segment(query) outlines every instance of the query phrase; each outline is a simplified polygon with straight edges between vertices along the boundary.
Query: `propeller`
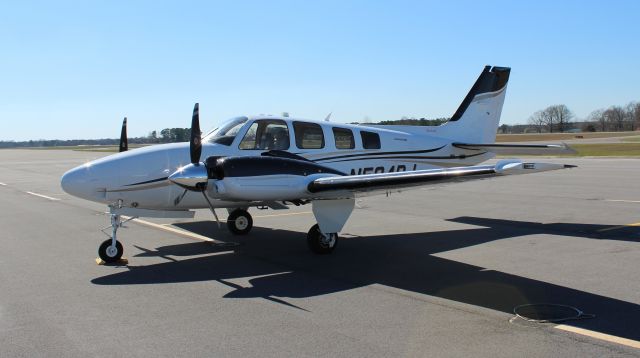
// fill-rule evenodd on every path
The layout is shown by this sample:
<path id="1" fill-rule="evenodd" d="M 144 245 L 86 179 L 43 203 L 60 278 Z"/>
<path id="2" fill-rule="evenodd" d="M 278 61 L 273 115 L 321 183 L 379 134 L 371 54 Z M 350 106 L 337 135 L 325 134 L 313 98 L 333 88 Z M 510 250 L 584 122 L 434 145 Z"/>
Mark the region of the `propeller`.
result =
<path id="1" fill-rule="evenodd" d="M 214 216 L 219 228 L 220 226 L 219 219 L 210 200 L 205 192 L 208 179 L 207 169 L 204 163 L 200 162 L 200 159 L 202 151 L 201 134 L 199 120 L 199 104 L 196 102 L 193 112 L 191 125 L 190 148 L 190 159 L 191 163 L 178 169 L 178 170 L 169 176 L 169 180 L 185 189 L 183 193 L 174 200 L 176 207 L 184 197 L 188 191 L 198 191 L 202 193 L 211 211 Z"/>
<path id="2" fill-rule="evenodd" d="M 199 105 L 197 102 L 194 107 L 191 126 L 190 147 L 190 164 L 185 165 L 169 176 L 169 180 L 187 190 L 196 191 L 204 191 L 206 188 L 208 177 L 206 166 L 200 160 L 202 150 L 201 135 L 199 120 Z"/>
<path id="3" fill-rule="evenodd" d="M 190 155 L 191 163 L 197 166 L 200 164 L 200 158 L 202 150 L 201 138 L 201 134 L 199 122 L 199 103 L 196 103 L 194 107 L 192 118 L 191 128 L 190 147 Z"/>
<path id="4" fill-rule="evenodd" d="M 128 118 L 124 117 L 121 132 L 119 148 L 119 152 L 123 152 L 128 150 L 127 128 L 127 119 Z"/>

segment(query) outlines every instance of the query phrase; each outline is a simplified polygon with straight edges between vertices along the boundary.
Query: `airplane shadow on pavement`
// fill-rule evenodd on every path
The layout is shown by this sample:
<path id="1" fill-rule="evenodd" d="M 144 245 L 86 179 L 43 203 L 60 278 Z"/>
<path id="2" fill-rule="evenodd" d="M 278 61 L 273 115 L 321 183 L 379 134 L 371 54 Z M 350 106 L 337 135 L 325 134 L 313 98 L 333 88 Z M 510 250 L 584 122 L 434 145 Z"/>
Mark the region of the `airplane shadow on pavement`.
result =
<path id="1" fill-rule="evenodd" d="M 569 325 L 636 340 L 640 340 L 640 305 L 566 287 L 438 257 L 431 255 L 502 239 L 540 233 L 598 239 L 640 241 L 638 228 L 604 231 L 609 226 L 592 224 L 544 224 L 472 217 L 460 217 L 449 220 L 483 227 L 470 229 L 406 234 L 341 238 L 335 254 L 322 256 L 312 254 L 306 247 L 305 233 L 256 227 L 248 236 L 238 237 L 218 229 L 213 222 L 199 222 L 176 224 L 181 228 L 203 235 L 215 234 L 216 238 L 223 241 L 237 241 L 241 245 L 234 247 L 217 247 L 205 241 L 166 246 L 150 249 L 140 248 L 143 252 L 136 256 L 158 256 L 168 258 L 167 262 L 145 266 L 129 266 L 130 270 L 92 279 L 93 284 L 105 285 L 163 284 L 180 282 L 218 281 L 235 289 L 224 297 L 233 298 L 303 298 L 343 291 L 374 284 L 384 285 L 513 314 L 513 308 L 521 304 L 551 302 L 575 306 L 587 313 L 595 313 L 596 319 L 569 321 Z M 244 287 L 226 281 L 248 276 L 251 287 Z"/>

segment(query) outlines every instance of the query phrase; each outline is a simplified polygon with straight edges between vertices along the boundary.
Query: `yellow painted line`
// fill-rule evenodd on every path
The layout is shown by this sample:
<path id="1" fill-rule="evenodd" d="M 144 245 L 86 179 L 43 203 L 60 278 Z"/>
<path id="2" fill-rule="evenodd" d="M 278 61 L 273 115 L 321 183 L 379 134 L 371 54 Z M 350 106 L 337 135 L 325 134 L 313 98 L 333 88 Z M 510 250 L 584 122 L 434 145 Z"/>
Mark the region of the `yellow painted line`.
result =
<path id="1" fill-rule="evenodd" d="M 47 199 L 53 201 L 58 201 L 62 199 L 56 198 L 55 198 L 40 194 L 28 191 L 26 193 L 31 195 Z"/>
<path id="2" fill-rule="evenodd" d="M 558 325 L 554 327 L 554 328 L 573 333 L 605 341 L 612 343 L 618 344 L 640 349 L 640 341 L 637 341 L 625 338 L 615 336 L 585 329 L 575 327 L 566 325 Z"/>
<path id="3" fill-rule="evenodd" d="M 274 217 L 285 216 L 302 215 L 311 214 L 312 212 L 308 211 L 310 212 L 300 212 L 294 213 L 276 214 L 266 215 L 258 216 L 254 216 L 254 218 L 259 218 Z"/>
<path id="4" fill-rule="evenodd" d="M 219 243 L 219 241 L 212 239 L 208 237 L 173 227 L 172 224 L 158 224 L 137 218 L 130 221 L 138 223 L 142 225 L 162 230 L 185 237 L 198 240 L 209 242 Z M 295 213 L 279 214 L 259 216 L 253 216 L 259 218 L 281 216 L 301 215 L 305 214 L 309 214 L 312 212 L 298 212 L 300 213 Z M 130 219 L 130 217 L 122 216 L 123 219 L 126 220 Z"/>
<path id="5" fill-rule="evenodd" d="M 606 228 L 598 230 L 598 232 L 602 232 L 620 229 L 628 227 L 635 227 L 640 226 L 640 222 L 636 223 L 629 224 L 616 226 Z"/>
<path id="6" fill-rule="evenodd" d="M 154 223 L 145 220 L 137 219 L 130 220 L 140 224 L 146 226 L 162 230 L 185 237 L 198 240 L 209 242 L 219 242 L 215 240 L 205 236 L 193 233 L 173 227 Z M 130 219 L 129 217 L 123 216 L 124 220 Z"/>
<path id="7" fill-rule="evenodd" d="M 640 203 L 640 200 L 623 200 L 609 199 L 605 199 L 605 201 L 612 202 L 618 202 L 635 203 Z"/>
<path id="8" fill-rule="evenodd" d="M 275 214 L 267 215 L 251 216 L 254 218 L 262 218 L 275 217 L 286 216 L 301 215 L 305 215 L 313 213 L 310 211 L 308 212 L 286 213 L 287 214 Z M 174 223 L 171 223 L 167 224 L 160 224 L 163 226 L 170 226 L 176 224 Z M 220 221 L 221 223 L 225 223 L 228 221 L 226 220 L 221 219 Z"/>

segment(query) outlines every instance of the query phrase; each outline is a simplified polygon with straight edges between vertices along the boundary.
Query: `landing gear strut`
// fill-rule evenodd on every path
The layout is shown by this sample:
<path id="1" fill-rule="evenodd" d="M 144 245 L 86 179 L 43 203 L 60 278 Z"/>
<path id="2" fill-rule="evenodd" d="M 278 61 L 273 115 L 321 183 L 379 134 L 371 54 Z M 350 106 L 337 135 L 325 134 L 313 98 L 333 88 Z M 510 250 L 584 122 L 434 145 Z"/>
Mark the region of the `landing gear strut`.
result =
<path id="1" fill-rule="evenodd" d="M 244 235 L 250 232 L 253 225 L 253 221 L 251 215 L 246 210 L 242 209 L 236 209 L 230 213 L 227 219 L 227 226 L 230 231 L 234 234 L 239 235 Z"/>
<path id="2" fill-rule="evenodd" d="M 98 249 L 99 258 L 106 263 L 113 263 L 119 261 L 122 257 L 124 249 L 121 243 L 117 239 L 117 232 L 118 228 L 122 227 L 124 223 L 134 219 L 133 217 L 123 221 L 120 215 L 113 212 L 122 207 L 122 203 L 120 200 L 117 204 L 113 204 L 109 206 L 111 214 L 110 213 L 111 225 L 101 230 L 110 238 L 101 243 Z M 104 231 L 111 228 L 111 235 L 110 235 Z"/>
<path id="3" fill-rule="evenodd" d="M 337 233 L 330 233 L 324 234 L 321 232 L 318 224 L 315 224 L 309 231 L 307 235 L 307 241 L 308 245 L 312 252 L 319 254 L 329 254 L 336 248 L 339 238 Z"/>
<path id="4" fill-rule="evenodd" d="M 312 200 L 312 210 L 318 224 L 314 225 L 309 231 L 307 235 L 307 242 L 310 249 L 317 254 L 331 254 L 336 247 L 339 238 L 337 233 L 341 231 L 348 218 L 352 212 L 355 205 L 355 198 L 347 198 L 343 199 L 321 200 Z"/>

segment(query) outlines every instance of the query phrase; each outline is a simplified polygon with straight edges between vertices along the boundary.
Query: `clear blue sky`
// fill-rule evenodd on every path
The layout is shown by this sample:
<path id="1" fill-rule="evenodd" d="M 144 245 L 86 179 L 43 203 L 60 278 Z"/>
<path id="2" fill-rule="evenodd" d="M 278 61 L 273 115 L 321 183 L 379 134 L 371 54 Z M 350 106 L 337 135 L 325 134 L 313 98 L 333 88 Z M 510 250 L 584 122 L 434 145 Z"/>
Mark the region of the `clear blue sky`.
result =
<path id="1" fill-rule="evenodd" d="M 225 2 L 155 1 L 3 1 L 0 5 L 0 122 L 2 126 L 0 140 L 57 139 L 118 137 L 121 117 L 129 117 L 129 136 L 143 136 L 155 129 L 189 126 L 193 102 L 200 102 L 202 128 L 210 128 L 225 119 L 236 115 L 289 112 L 296 117 L 322 119 L 331 111 L 335 122 L 398 119 L 403 116 L 430 117 L 450 117 L 485 64 L 513 67 L 502 123 L 523 123 L 535 111 L 552 104 L 565 103 L 579 118 L 598 108 L 640 100 L 640 1 L 370 1 L 226 1 Z"/>

